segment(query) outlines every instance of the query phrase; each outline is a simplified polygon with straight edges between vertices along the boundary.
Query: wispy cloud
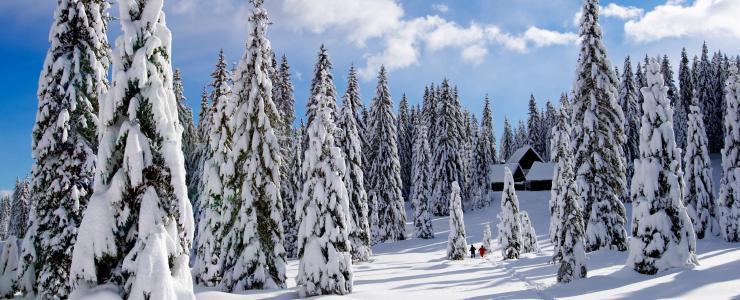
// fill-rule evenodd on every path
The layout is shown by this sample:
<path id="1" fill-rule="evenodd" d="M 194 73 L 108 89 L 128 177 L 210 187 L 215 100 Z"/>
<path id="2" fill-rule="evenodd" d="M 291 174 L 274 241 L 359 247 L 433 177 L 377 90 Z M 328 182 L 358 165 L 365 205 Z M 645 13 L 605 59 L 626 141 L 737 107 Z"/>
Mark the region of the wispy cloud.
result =
<path id="1" fill-rule="evenodd" d="M 333 32 L 339 30 L 351 41 L 361 48 L 371 39 L 379 39 L 384 48 L 379 52 L 365 54 L 366 65 L 360 69 L 361 76 L 366 79 L 370 79 L 381 65 L 385 65 L 389 70 L 400 69 L 419 64 L 419 57 L 422 49 L 431 52 L 452 49 L 459 51 L 462 61 L 477 65 L 483 61 L 492 46 L 499 46 L 511 51 L 524 52 L 530 47 L 542 47 L 571 44 L 578 39 L 574 33 L 562 33 L 532 26 L 525 33 L 515 34 L 505 32 L 497 25 L 472 23 L 465 26 L 436 15 L 411 18 L 406 18 L 403 8 L 394 0 L 285 0 L 280 8 L 295 29 L 305 29 L 315 33 Z M 433 7 L 438 11 L 449 10 L 436 3 Z"/>
<path id="2" fill-rule="evenodd" d="M 644 9 L 632 6 L 623 6 L 613 3 L 611 3 L 601 9 L 601 14 L 606 17 L 612 17 L 625 20 L 633 19 L 638 18 L 644 14 Z"/>
<path id="3" fill-rule="evenodd" d="M 432 7 L 435 11 L 437 11 L 441 13 L 445 13 L 449 11 L 449 6 L 445 4 L 433 4 Z"/>

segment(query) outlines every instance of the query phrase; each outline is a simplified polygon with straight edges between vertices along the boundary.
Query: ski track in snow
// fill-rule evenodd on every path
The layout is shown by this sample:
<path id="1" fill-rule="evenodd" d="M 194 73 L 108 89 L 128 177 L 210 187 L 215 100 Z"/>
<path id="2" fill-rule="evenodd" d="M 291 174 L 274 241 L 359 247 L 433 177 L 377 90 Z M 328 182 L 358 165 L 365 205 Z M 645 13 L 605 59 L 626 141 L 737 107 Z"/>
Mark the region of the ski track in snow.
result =
<path id="1" fill-rule="evenodd" d="M 522 255 L 521 259 L 502 261 L 495 231 L 493 248 L 486 259 L 466 259 L 462 261 L 448 261 L 445 256 L 448 232 L 448 217 L 433 217 L 435 238 L 430 240 L 412 239 L 373 246 L 373 261 L 354 265 L 354 285 L 352 294 L 345 296 L 324 296 L 320 299 L 582 299 L 654 299 L 663 298 L 700 299 L 710 295 L 717 300 L 739 297 L 740 275 L 736 271 L 740 266 L 740 244 L 723 242 L 720 238 L 711 236 L 697 242 L 697 255 L 701 265 L 688 269 L 673 269 L 654 276 L 641 275 L 624 266 L 628 253 L 605 250 L 587 254 L 588 278 L 565 284 L 556 284 L 557 264 L 550 263 L 552 248 L 548 238 L 549 215 L 548 210 L 549 192 L 517 192 L 522 210 L 528 212 L 538 235 L 541 252 Z M 213 288 L 196 287 L 197 298 L 201 300 L 221 299 L 232 300 L 255 299 L 294 299 L 298 296 L 295 290 L 295 277 L 298 265 L 296 259 L 288 262 L 288 289 L 251 291 L 241 294 L 224 294 Z M 500 193 L 495 193 L 493 206 L 482 210 L 465 212 L 467 242 L 479 247 L 483 234 L 484 223 L 489 222 L 495 228 L 497 214 L 500 210 Z M 413 224 L 408 220 L 406 229 L 409 234 L 413 234 Z M 627 218 L 631 221 L 631 204 L 627 203 Z M 713 167 L 719 167 L 718 157 L 712 156 Z"/>

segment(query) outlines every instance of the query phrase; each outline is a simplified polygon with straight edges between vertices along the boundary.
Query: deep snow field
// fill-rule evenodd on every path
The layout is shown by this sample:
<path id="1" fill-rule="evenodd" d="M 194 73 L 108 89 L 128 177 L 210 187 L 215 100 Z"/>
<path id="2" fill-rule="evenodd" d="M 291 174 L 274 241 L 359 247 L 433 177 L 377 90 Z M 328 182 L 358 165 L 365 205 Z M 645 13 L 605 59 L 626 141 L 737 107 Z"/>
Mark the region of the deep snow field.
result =
<path id="1" fill-rule="evenodd" d="M 541 253 L 525 255 L 518 260 L 502 261 L 497 241 L 494 242 L 493 252 L 484 259 L 477 258 L 460 261 L 447 261 L 445 252 L 448 232 L 448 217 L 434 218 L 435 239 L 425 240 L 413 238 L 403 241 L 373 246 L 373 262 L 354 264 L 354 282 L 353 293 L 344 297 L 332 296 L 320 298 L 366 299 L 543 299 L 568 298 L 591 299 L 624 299 L 699 298 L 724 299 L 740 297 L 740 243 L 727 243 L 717 237 L 711 236 L 697 242 L 697 255 L 701 265 L 688 269 L 675 269 L 652 276 L 643 275 L 624 267 L 628 252 L 622 252 L 603 250 L 588 254 L 588 278 L 567 284 L 556 284 L 557 265 L 549 263 L 553 249 L 548 237 L 549 217 L 548 211 L 549 191 L 543 192 L 517 192 L 521 209 L 528 212 L 538 235 Z M 291 260 L 288 265 L 288 290 L 251 291 L 240 295 L 223 293 L 203 288 L 196 288 L 197 298 L 201 300 L 222 299 L 296 299 L 295 279 L 299 262 Z M 468 244 L 480 245 L 484 224 L 489 221 L 496 240 L 496 216 L 500 210 L 500 193 L 495 193 L 493 205 L 486 209 L 464 213 Z M 716 186 L 718 190 L 719 172 L 719 158 L 712 156 Z M 407 221 L 407 233 L 413 237 L 413 223 Z M 628 227 L 631 219 L 631 204 L 627 203 Z M 407 210 L 407 216 L 414 215 Z"/>

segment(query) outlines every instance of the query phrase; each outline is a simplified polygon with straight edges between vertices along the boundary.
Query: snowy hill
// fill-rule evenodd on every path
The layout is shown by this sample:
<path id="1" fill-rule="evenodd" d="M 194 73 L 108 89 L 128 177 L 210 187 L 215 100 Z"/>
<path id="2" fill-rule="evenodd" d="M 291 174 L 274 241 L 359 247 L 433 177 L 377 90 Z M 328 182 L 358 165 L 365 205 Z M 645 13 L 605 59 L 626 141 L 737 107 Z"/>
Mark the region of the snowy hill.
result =
<path id="1" fill-rule="evenodd" d="M 628 252 L 600 251 L 588 254 L 588 278 L 565 285 L 556 284 L 557 266 L 549 263 L 553 250 L 547 236 L 549 221 L 547 206 L 550 191 L 542 192 L 518 192 L 521 209 L 528 212 L 536 230 L 542 251 L 538 254 L 525 254 L 520 260 L 502 261 L 498 246 L 495 240 L 493 252 L 485 259 L 478 258 L 452 262 L 445 258 L 448 229 L 448 219 L 444 217 L 434 219 L 435 239 L 427 240 L 415 239 L 373 246 L 374 256 L 372 262 L 354 265 L 354 292 L 344 299 L 509 299 L 548 299 L 561 298 L 606 299 L 623 298 L 638 299 L 675 298 L 701 298 L 709 294 L 718 299 L 730 298 L 740 295 L 737 289 L 740 283 L 740 244 L 727 243 L 713 236 L 697 241 L 697 253 L 700 265 L 692 269 L 673 270 L 653 276 L 642 275 L 624 266 Z M 297 272 L 297 260 L 288 262 L 288 290 L 255 291 L 242 295 L 231 295 L 199 288 L 197 294 L 198 299 L 290 299 L 297 298 L 294 278 Z M 496 193 L 493 206 L 483 210 L 464 213 L 468 242 L 479 248 L 483 232 L 483 224 L 490 222 L 493 227 L 496 223 L 496 215 L 500 209 L 500 193 Z M 712 161 L 718 175 L 718 157 L 713 156 Z M 407 232 L 413 232 L 413 224 L 407 222 Z M 631 219 L 631 204 L 626 204 L 628 216 Z"/>

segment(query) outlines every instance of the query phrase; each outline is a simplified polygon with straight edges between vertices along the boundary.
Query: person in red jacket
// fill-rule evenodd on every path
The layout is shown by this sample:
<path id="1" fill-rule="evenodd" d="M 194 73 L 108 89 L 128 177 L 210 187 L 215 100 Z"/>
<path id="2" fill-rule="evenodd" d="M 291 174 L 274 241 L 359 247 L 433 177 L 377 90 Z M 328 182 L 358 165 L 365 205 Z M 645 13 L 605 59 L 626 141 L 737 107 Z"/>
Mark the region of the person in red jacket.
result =
<path id="1" fill-rule="evenodd" d="M 487 250 L 482 244 L 479 249 L 479 254 L 481 258 L 484 258 Z"/>

